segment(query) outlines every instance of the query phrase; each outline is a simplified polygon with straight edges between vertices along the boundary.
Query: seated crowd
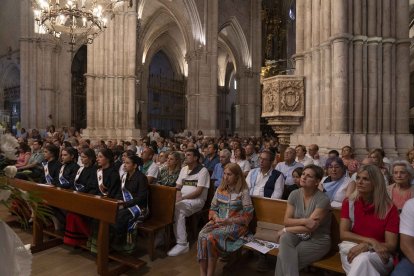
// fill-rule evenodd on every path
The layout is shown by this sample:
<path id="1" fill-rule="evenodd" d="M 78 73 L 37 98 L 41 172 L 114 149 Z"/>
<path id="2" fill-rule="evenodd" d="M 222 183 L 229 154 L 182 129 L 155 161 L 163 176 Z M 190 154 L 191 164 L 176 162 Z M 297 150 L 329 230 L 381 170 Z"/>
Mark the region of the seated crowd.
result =
<path id="1" fill-rule="evenodd" d="M 339 247 L 343 269 L 350 275 L 414 275 L 414 150 L 408 151 L 406 160 L 389 161 L 381 149 L 373 149 L 361 163 L 355 159 L 351 146 L 342 147 L 341 153 L 332 149 L 326 157 L 320 153 L 318 145 L 312 144 L 307 147 L 303 145 L 285 149 L 282 158 L 278 153 L 278 145 L 273 138 L 212 138 L 203 136 L 200 131 L 196 137 L 182 136 L 164 138 L 154 129 L 144 138 L 128 141 L 111 140 L 94 143 L 72 129 L 57 131 L 52 126 L 42 137 L 36 129 L 18 137 L 19 145 L 16 155 L 17 178 L 26 179 L 80 192 L 103 196 L 119 200 L 120 206 L 116 223 L 111 229 L 111 245 L 113 250 L 132 251 L 134 246 L 129 236 L 134 230 L 135 225 L 146 218 L 148 211 L 149 185 L 161 185 L 177 187 L 174 229 L 176 245 L 168 252 L 168 256 L 176 256 L 189 251 L 185 218 L 201 210 L 205 205 L 210 184 L 214 185 L 215 192 L 209 212 L 209 221 L 199 233 L 197 255 L 201 275 L 214 275 L 217 259 L 238 250 L 246 242 L 242 238 L 249 233 L 249 224 L 254 215 L 251 196 L 288 200 L 284 221 L 284 228 L 277 233 L 280 245 L 275 275 L 299 275 L 299 270 L 324 257 L 331 248 L 330 228 L 332 208 L 341 208 L 340 236 L 342 241 Z M 54 208 L 54 227 L 65 231 L 64 242 L 74 246 L 89 243 L 92 249 L 97 230 L 96 223 L 85 217 Z"/>

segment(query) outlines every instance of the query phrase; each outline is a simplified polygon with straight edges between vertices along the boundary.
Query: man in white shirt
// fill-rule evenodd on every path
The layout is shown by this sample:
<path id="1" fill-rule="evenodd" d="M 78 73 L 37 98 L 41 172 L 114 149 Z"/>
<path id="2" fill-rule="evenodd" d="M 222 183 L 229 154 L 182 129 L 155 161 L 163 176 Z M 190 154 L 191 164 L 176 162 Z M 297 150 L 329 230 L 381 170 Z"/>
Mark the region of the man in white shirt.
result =
<path id="1" fill-rule="evenodd" d="M 414 198 L 413 198 L 405 202 L 401 215 L 400 213 L 400 247 L 403 254 L 403 258 L 395 268 L 391 275 L 391 276 L 410 275 L 414 275 Z"/>
<path id="2" fill-rule="evenodd" d="M 149 185 L 150 184 L 154 183 L 158 177 L 159 169 L 158 165 L 153 161 L 154 151 L 150 148 L 145 148 L 143 152 L 142 153 L 141 157 L 143 161 L 143 165 L 141 169 L 141 172 L 145 174 L 147 177 Z"/>
<path id="3" fill-rule="evenodd" d="M 208 170 L 199 162 L 201 156 L 198 150 L 194 149 L 188 149 L 185 154 L 185 161 L 187 165 L 181 169 L 179 176 L 176 183 L 177 185 L 177 196 L 175 208 L 175 217 L 174 232 L 177 242 L 177 244 L 168 252 L 168 256 L 177 256 L 185 253 L 189 251 L 189 245 L 187 239 L 186 225 L 185 218 L 188 217 L 202 209 L 207 198 L 208 190 L 210 183 L 210 178 Z"/>
<path id="4" fill-rule="evenodd" d="M 246 181 L 248 185 L 251 196 L 257 196 L 277 199 L 281 198 L 283 193 L 285 181 L 283 175 L 280 171 L 272 169 L 271 165 L 274 160 L 275 156 L 271 151 L 265 150 L 260 154 L 259 161 L 259 168 L 256 168 L 250 171 L 246 178 Z"/>
<path id="5" fill-rule="evenodd" d="M 160 138 L 160 134 L 156 131 L 156 128 L 152 128 L 152 131 L 150 133 L 149 132 L 147 136 L 149 137 L 150 141 L 150 142 L 155 141 L 157 141 L 158 138 Z"/>

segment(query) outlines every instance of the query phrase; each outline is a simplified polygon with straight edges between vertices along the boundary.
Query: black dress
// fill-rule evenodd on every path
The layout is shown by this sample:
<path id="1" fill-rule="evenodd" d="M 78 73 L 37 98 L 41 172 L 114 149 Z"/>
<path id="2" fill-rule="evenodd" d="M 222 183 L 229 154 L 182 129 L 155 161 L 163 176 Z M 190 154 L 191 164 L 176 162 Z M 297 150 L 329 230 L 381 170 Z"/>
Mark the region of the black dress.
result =
<path id="1" fill-rule="evenodd" d="M 57 187 L 59 183 L 60 185 L 59 178 L 59 171 L 60 173 L 61 164 L 58 160 L 54 159 L 52 160 L 47 162 L 48 164 L 49 175 L 52 177 L 52 183 L 50 183 Z M 42 183 L 47 183 L 45 173 L 43 173 L 42 178 Z"/>
<path id="2" fill-rule="evenodd" d="M 76 182 L 77 186 L 76 190 L 80 192 L 92 194 L 97 195 L 101 192 L 99 192 L 97 177 L 97 167 L 94 165 L 88 167 L 84 167 Z"/>
<path id="3" fill-rule="evenodd" d="M 120 209 L 118 212 L 116 224 L 115 226 L 117 235 L 120 236 L 117 242 L 123 242 L 123 237 L 127 235 L 129 221 L 134 218 L 131 212 L 128 208 L 133 206 L 138 205 L 140 209 L 147 208 L 149 188 L 148 183 L 147 177 L 141 172 L 137 170 L 131 177 L 126 176 L 126 179 L 124 189 L 128 190 L 131 195 L 132 195 L 133 199 L 128 201 L 123 205 L 123 209 Z"/>
<path id="4" fill-rule="evenodd" d="M 111 165 L 111 166 L 105 169 L 103 169 L 103 185 L 104 185 L 106 189 L 106 193 L 109 198 L 118 199 L 122 199 L 121 186 L 121 182 L 120 178 L 119 173 L 113 165 Z M 101 191 L 100 191 L 99 195 L 103 195 Z M 99 184 L 99 179 L 98 181 L 98 186 Z"/>
<path id="5" fill-rule="evenodd" d="M 61 165 L 64 166 L 63 174 L 62 177 L 69 183 L 61 182 L 59 179 L 57 187 L 68 189 L 74 189 L 74 183 L 77 172 L 79 168 L 79 166 L 78 164 L 74 162 L 71 162 L 69 163 Z"/>

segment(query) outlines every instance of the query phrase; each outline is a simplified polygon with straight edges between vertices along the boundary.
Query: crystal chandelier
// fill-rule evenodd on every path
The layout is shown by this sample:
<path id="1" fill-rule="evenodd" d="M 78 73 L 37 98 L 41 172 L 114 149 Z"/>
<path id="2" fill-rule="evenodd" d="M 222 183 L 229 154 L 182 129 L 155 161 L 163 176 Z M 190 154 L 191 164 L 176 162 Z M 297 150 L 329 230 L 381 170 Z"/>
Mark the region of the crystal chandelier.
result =
<path id="1" fill-rule="evenodd" d="M 112 18 L 116 9 L 123 5 L 124 2 L 129 2 L 129 5 L 132 6 L 132 0 L 32 0 L 35 21 L 39 26 L 41 33 L 48 33 L 60 39 L 64 36 L 69 38 L 68 42 L 72 47 L 78 43 L 86 43 L 91 44 L 96 36 L 107 27 L 108 20 Z"/>

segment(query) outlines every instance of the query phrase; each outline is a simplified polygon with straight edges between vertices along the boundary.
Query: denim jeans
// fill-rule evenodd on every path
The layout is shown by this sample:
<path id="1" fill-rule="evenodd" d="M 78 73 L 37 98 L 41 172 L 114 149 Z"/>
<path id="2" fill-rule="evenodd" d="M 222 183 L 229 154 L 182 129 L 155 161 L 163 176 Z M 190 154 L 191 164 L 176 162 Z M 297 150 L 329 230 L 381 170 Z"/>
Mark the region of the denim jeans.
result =
<path id="1" fill-rule="evenodd" d="M 391 275 L 391 276 L 414 275 L 414 265 L 411 261 L 404 257 L 398 264 L 393 271 Z"/>

